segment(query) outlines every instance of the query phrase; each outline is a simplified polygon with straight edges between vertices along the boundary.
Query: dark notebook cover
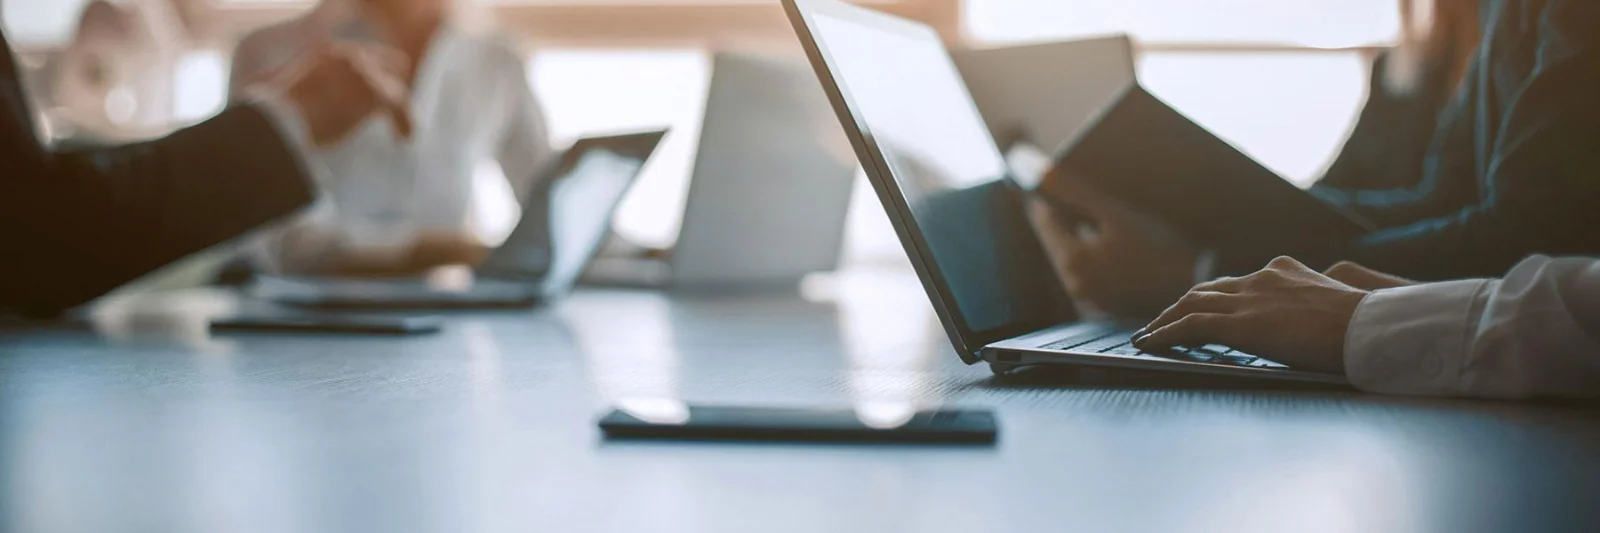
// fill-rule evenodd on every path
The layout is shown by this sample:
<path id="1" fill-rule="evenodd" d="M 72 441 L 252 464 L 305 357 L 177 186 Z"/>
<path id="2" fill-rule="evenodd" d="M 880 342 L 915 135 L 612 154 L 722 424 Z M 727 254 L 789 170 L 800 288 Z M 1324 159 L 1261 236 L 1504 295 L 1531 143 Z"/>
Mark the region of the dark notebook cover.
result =
<path id="1" fill-rule="evenodd" d="M 1226 249 L 1274 249 L 1273 253 L 1292 254 L 1301 249 L 1314 249 L 1350 241 L 1374 229 L 1372 224 L 1293 185 L 1135 84 L 1059 153 L 1059 164 L 1110 194 L 1167 220 L 1196 243 Z"/>

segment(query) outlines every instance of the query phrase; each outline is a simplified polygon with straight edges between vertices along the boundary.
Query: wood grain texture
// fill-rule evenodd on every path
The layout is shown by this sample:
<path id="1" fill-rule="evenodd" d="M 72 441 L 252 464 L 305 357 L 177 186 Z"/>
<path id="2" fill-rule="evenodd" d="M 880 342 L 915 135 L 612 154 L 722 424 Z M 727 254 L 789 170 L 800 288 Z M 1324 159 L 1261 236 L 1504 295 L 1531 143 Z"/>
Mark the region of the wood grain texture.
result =
<path id="1" fill-rule="evenodd" d="M 687 297 L 638 292 L 583 292 L 551 309 L 454 314 L 442 335 L 405 338 L 344 336 L 205 335 L 203 318 L 238 308 L 224 294 L 119 303 L 96 315 L 92 327 L 13 327 L 0 334 L 0 531 L 872 531 L 1593 531 L 1600 522 L 1600 412 L 1587 405 L 1498 403 L 1388 398 L 1337 390 L 1262 389 L 1166 376 L 1036 371 L 997 380 L 985 368 L 960 366 L 914 284 L 876 282 L 835 292 L 851 296 L 817 304 L 791 296 Z M 1003 434 L 994 448 L 610 443 L 601 441 L 593 422 L 611 404 L 666 409 L 683 402 L 854 406 L 866 416 L 889 416 L 923 405 L 987 406 L 998 410 Z"/>

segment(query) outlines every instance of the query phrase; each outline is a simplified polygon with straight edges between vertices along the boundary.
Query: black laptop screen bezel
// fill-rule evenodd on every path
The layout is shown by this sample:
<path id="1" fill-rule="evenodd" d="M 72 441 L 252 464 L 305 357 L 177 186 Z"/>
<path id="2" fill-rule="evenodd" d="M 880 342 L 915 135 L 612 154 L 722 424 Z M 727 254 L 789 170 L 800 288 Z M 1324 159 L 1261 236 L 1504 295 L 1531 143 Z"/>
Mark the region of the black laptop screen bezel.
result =
<path id="1" fill-rule="evenodd" d="M 832 54 L 822 45 L 813 32 L 812 13 L 833 17 L 885 31 L 905 35 L 927 31 L 926 25 L 833 0 L 782 0 L 791 22 L 861 162 L 940 319 L 963 361 L 971 365 L 981 361 L 980 351 L 987 345 L 1057 325 L 1061 321 L 1051 318 L 1036 323 L 1018 322 L 983 331 L 973 331 L 961 314 L 955 297 L 948 288 L 950 283 L 933 260 L 929 245 L 923 239 L 906 200 L 885 157 L 878 148 L 870 128 L 846 90 L 835 81 Z"/>

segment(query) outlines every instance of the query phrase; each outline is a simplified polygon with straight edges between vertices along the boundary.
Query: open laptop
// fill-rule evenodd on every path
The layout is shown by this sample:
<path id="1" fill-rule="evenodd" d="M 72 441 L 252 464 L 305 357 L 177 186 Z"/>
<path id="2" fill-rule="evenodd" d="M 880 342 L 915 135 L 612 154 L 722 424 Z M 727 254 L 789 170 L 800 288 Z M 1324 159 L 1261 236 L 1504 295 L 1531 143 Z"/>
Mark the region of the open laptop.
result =
<path id="1" fill-rule="evenodd" d="M 607 234 L 615 210 L 666 132 L 655 131 L 633 134 L 584 138 L 560 155 L 549 179 L 539 181 L 551 189 L 533 191 L 523 201 L 525 214 L 505 242 L 476 269 L 472 285 L 456 290 L 433 286 L 423 280 L 378 280 L 265 277 L 254 287 L 257 295 L 285 304 L 307 307 L 349 309 L 413 309 L 527 307 L 567 294 L 572 289 Z M 546 197 L 550 202 L 548 210 L 530 203 Z"/>
<path id="2" fill-rule="evenodd" d="M 1061 364 L 1132 368 L 1324 383 L 1345 383 L 1343 376 L 1301 371 L 1220 346 L 1176 350 L 1166 354 L 1146 354 L 1128 345 L 1132 329 L 1115 324 L 1079 321 L 1023 213 L 1021 191 L 1008 176 L 1009 170 L 938 34 L 926 25 L 833 0 L 784 0 L 784 5 L 928 294 L 958 353 L 968 364 L 987 360 L 998 373 L 1023 365 Z"/>
<path id="3" fill-rule="evenodd" d="M 740 289 L 793 286 L 808 273 L 835 270 L 840 260 L 848 210 L 858 166 L 844 132 L 840 129 L 818 81 L 803 60 L 751 54 L 717 52 L 712 57 L 712 75 L 701 134 L 678 240 L 665 260 L 600 259 L 588 279 L 601 283 L 671 287 L 677 289 Z"/>

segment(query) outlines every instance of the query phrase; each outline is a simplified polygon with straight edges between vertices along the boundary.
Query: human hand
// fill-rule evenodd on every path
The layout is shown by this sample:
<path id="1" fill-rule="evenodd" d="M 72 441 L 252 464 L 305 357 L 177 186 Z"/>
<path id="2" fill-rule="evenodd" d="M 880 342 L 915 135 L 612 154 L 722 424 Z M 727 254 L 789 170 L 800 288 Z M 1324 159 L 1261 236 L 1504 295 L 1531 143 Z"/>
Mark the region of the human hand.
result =
<path id="1" fill-rule="evenodd" d="M 343 250 L 331 261 L 331 273 L 340 276 L 377 278 L 392 277 L 413 277 L 425 274 L 441 267 L 460 266 L 476 266 L 486 259 L 491 249 L 473 234 L 441 231 L 424 231 L 402 246 L 369 247 Z"/>
<path id="2" fill-rule="evenodd" d="M 1351 286 L 1319 273 L 1291 258 L 1279 257 L 1262 270 L 1240 278 L 1227 278 L 1200 284 L 1134 336 L 1134 346 L 1148 352 L 1179 346 L 1227 345 L 1241 351 L 1285 363 L 1296 369 L 1342 374 L 1344 370 L 1344 343 L 1347 329 L 1357 308 L 1370 291 Z"/>
<path id="3" fill-rule="evenodd" d="M 416 239 L 411 246 L 406 263 L 406 268 L 417 271 L 426 271 L 443 266 L 461 265 L 475 266 L 483 262 L 490 253 L 490 249 L 474 235 L 454 232 L 423 232 Z"/>
<path id="4" fill-rule="evenodd" d="M 305 55 L 275 81 L 277 91 L 296 108 L 309 131 L 312 143 L 320 147 L 334 146 L 349 136 L 372 114 L 381 112 L 389 116 L 398 135 L 403 138 L 410 137 L 412 126 L 409 108 L 409 91 L 401 73 L 406 71 L 406 61 L 399 53 L 379 45 L 338 42 L 329 42 L 312 46 Z"/>
<path id="5" fill-rule="evenodd" d="M 1030 199 L 1027 214 L 1062 282 L 1074 296 L 1100 310 L 1117 316 L 1143 318 L 1153 317 L 1193 285 L 1199 249 L 1182 238 L 1169 225 L 1106 194 L 1077 177 L 1053 174 L 1045 180 L 1040 194 L 1048 196 L 1056 204 L 1067 206 L 1094 221 L 1094 230 L 1073 224 L 1048 203 L 1039 198 Z"/>
<path id="6" fill-rule="evenodd" d="M 1419 284 L 1419 282 L 1370 269 L 1352 262 L 1342 261 L 1324 271 L 1324 275 L 1347 285 L 1357 288 L 1370 291 L 1410 286 Z"/>

